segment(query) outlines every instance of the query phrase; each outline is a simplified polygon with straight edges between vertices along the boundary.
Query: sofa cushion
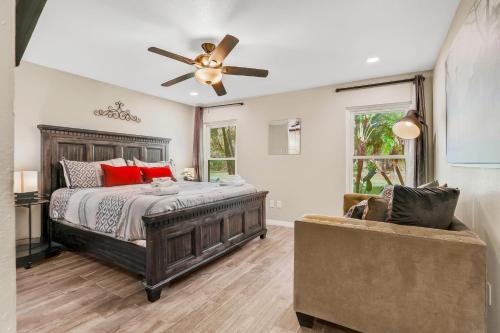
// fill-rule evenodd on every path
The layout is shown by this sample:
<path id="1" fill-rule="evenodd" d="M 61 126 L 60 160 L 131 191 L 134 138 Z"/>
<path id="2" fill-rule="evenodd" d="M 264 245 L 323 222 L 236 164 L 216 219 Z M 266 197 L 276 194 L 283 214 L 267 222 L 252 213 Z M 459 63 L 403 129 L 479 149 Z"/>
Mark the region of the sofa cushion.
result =
<path id="1" fill-rule="evenodd" d="M 367 200 L 367 205 L 363 213 L 362 219 L 365 220 L 377 221 L 381 222 L 385 222 L 387 218 L 388 203 L 386 199 L 382 197 L 372 197 Z"/>
<path id="2" fill-rule="evenodd" d="M 392 223 L 403 225 L 409 225 L 442 229 L 448 229 L 452 221 L 460 192 L 458 189 L 441 187 L 433 188 L 412 188 L 398 185 L 394 185 L 392 199 L 392 207 L 388 221 Z"/>

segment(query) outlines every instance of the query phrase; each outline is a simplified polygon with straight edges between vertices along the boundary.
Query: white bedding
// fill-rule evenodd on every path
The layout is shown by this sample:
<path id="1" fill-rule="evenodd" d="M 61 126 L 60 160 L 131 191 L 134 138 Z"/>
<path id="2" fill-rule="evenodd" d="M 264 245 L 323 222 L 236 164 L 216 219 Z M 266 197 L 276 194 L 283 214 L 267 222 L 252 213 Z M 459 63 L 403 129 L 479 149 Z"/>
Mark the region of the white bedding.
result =
<path id="1" fill-rule="evenodd" d="M 214 183 L 198 182 L 178 182 L 180 189 L 179 194 L 159 196 L 151 194 L 151 185 L 147 184 L 93 188 L 71 189 L 66 188 L 57 190 L 51 195 L 50 212 L 50 217 L 54 219 L 62 219 L 85 228 L 101 232 L 120 239 L 131 241 L 145 239 L 145 230 L 141 216 L 172 211 L 180 209 L 213 202 L 229 198 L 258 192 L 254 185 L 246 184 L 239 186 L 220 186 Z"/>

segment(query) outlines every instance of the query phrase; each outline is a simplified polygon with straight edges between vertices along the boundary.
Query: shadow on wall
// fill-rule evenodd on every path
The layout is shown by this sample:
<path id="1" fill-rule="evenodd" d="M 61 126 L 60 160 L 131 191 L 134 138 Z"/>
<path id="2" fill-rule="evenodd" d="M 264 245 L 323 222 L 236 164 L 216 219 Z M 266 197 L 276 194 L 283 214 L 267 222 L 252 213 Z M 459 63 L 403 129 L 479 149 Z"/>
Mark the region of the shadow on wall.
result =
<path id="1" fill-rule="evenodd" d="M 500 192 L 496 191 L 492 191 L 483 195 L 478 196 L 470 202 L 464 203 L 467 205 L 472 205 L 471 209 L 475 223 L 475 230 L 481 238 L 487 245 L 487 280 L 491 285 L 491 306 L 488 306 L 488 299 L 487 300 L 488 332 L 494 332 L 494 327 L 500 327 L 499 309 L 500 295 L 500 274 L 499 270 L 500 264 L 500 260 L 498 256 L 500 253 L 500 233 L 497 226 L 493 225 L 499 218 L 499 216 L 494 216 L 500 201 Z M 488 289 L 487 296 L 488 297 Z"/>

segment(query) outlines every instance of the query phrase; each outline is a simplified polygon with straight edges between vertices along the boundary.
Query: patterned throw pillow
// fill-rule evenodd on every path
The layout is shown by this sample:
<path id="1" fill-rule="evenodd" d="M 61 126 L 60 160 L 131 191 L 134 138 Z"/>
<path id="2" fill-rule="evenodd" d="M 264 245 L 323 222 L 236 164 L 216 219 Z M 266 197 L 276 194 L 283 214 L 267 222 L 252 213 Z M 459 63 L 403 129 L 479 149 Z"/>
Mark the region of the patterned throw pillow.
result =
<path id="1" fill-rule="evenodd" d="M 392 185 L 388 185 L 384 187 L 384 188 L 381 195 L 385 199 L 387 203 L 387 210 L 386 217 L 385 221 L 388 221 L 391 217 L 393 201 L 393 196 L 394 186 Z"/>
<path id="2" fill-rule="evenodd" d="M 368 204 L 368 200 L 363 200 L 357 204 L 352 206 L 348 211 L 344 217 L 349 218 L 358 219 L 362 219 L 364 211 Z"/>
<path id="3" fill-rule="evenodd" d="M 117 158 L 104 161 L 87 162 L 77 161 L 72 161 L 68 160 L 64 159 L 60 162 L 63 168 L 64 176 L 67 188 L 78 188 L 99 187 L 103 187 L 103 172 L 100 164 L 104 164 L 112 166 L 126 166 L 126 161 L 122 158 Z M 97 186 L 86 186 L 88 185 L 80 186 L 82 185 L 81 181 L 74 184 L 74 179 L 82 177 L 78 173 L 78 168 L 82 168 L 86 170 L 91 167 L 93 167 L 96 173 L 97 181 Z M 72 165 L 73 176 L 71 177 L 70 173 L 68 170 L 68 164 Z M 90 185 L 90 183 L 87 184 Z"/>
<path id="4" fill-rule="evenodd" d="M 64 159 L 61 162 L 63 166 L 66 180 L 66 185 L 70 188 L 85 188 L 100 187 L 100 176 L 97 169 L 93 163 L 76 161 L 72 161 Z"/>

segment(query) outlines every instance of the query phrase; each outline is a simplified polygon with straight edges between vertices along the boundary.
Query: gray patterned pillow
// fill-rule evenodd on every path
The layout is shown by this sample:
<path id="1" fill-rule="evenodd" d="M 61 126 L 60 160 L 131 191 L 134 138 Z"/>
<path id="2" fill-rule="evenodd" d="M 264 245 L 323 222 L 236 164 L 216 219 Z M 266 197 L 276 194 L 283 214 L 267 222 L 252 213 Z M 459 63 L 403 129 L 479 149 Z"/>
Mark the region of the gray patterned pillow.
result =
<path id="1" fill-rule="evenodd" d="M 67 180 L 67 186 L 72 189 L 77 188 L 85 188 L 100 187 L 100 176 L 98 170 L 93 163 L 76 161 L 72 161 L 64 159 L 61 162 L 64 168 L 65 175 Z"/>
<path id="2" fill-rule="evenodd" d="M 394 186 L 392 185 L 389 185 L 385 186 L 382 192 L 382 196 L 387 202 L 387 207 L 386 220 L 384 221 L 388 221 L 391 218 L 393 202 L 393 196 Z"/>

